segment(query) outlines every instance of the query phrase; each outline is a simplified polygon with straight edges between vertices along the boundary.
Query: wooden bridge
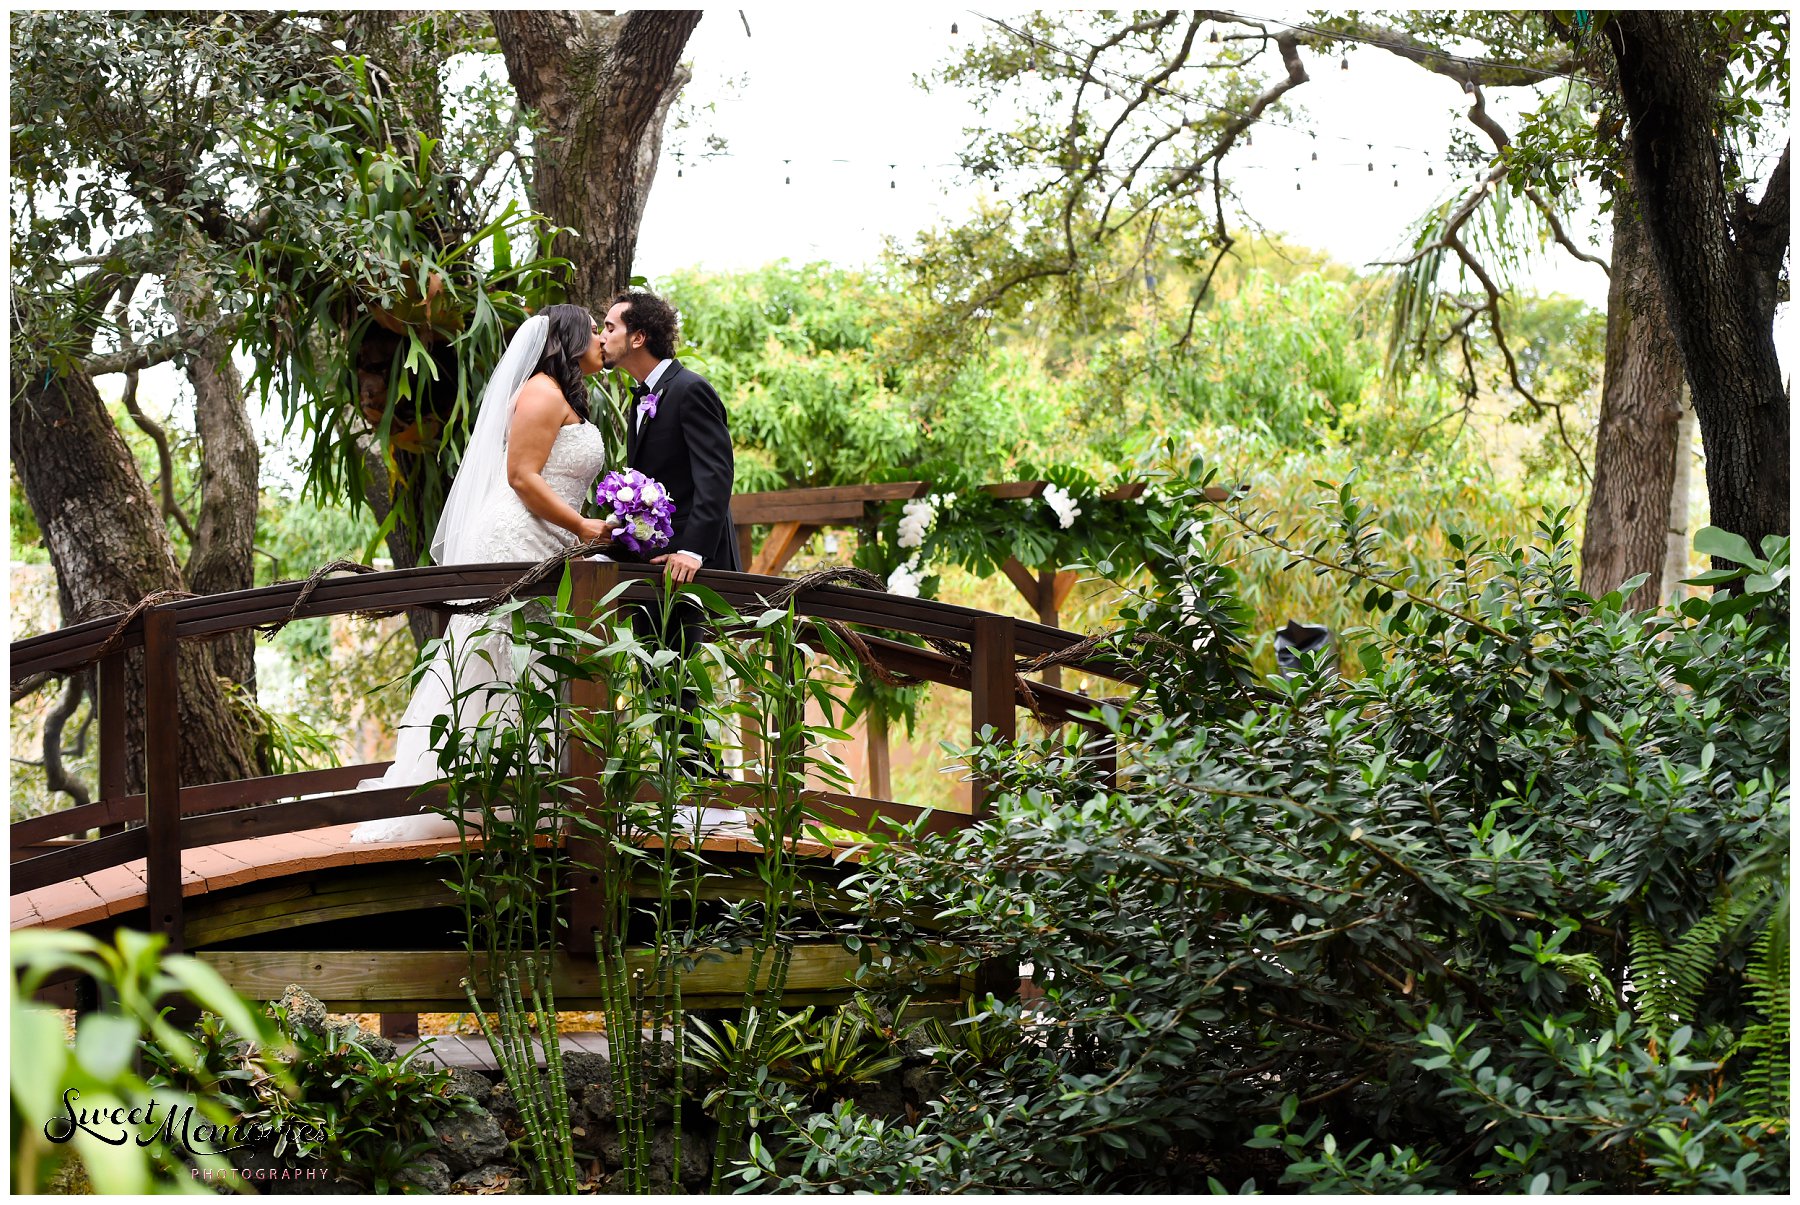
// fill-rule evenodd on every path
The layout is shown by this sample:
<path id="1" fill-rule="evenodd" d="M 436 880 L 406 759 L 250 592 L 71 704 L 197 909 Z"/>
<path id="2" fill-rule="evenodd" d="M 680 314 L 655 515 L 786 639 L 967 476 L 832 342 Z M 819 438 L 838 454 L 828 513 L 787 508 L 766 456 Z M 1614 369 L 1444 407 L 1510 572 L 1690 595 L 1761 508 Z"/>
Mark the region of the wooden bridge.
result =
<path id="1" fill-rule="evenodd" d="M 109 930 L 120 925 L 156 932 L 216 967 L 237 992 L 254 999 L 272 999 L 297 982 L 336 1009 L 387 1014 L 466 1009 L 459 982 L 466 969 L 455 899 L 431 858 L 457 846 L 456 839 L 352 845 L 347 836 L 356 823 L 415 813 L 432 797 L 406 787 L 356 791 L 358 781 L 381 773 L 384 762 L 228 782 L 191 784 L 181 782 L 182 720 L 176 658 L 181 644 L 285 621 L 488 597 L 518 581 L 528 563 L 420 568 L 325 579 L 309 590 L 300 582 L 149 606 L 121 629 L 113 618 L 78 625 L 12 644 L 11 679 L 98 667 L 99 800 L 12 823 L 12 925 Z M 1082 638 L 1052 627 L 938 602 L 830 585 L 801 591 L 793 601 L 798 616 L 856 626 L 871 655 L 889 670 L 968 692 L 971 729 L 1013 737 L 1021 705 L 1051 723 L 1080 722 L 1093 703 L 1083 695 L 1021 678 L 1017 661 L 1069 649 Z M 592 942 L 597 877 L 578 875 L 564 904 L 570 923 L 557 971 L 559 1006 L 586 1010 L 601 1005 Z M 861 796 L 815 793 L 812 805 L 834 825 L 863 831 L 885 818 L 941 832 L 975 823 L 987 812 L 985 791 L 977 781 L 970 815 Z M 796 951 L 788 998 L 796 1004 L 843 999 L 858 960 L 834 942 L 821 941 Z M 724 872 L 702 890 L 710 899 L 741 897 L 753 888 L 757 842 L 746 827 L 702 833 L 700 845 L 710 867 Z M 659 569 L 574 561 L 575 610 L 583 615 L 619 581 L 628 584 L 621 601 L 650 601 Z M 748 955 L 707 962 L 684 982 L 689 1007 L 725 1006 L 739 999 Z M 707 570 L 700 579 L 743 614 L 756 614 L 788 578 Z M 128 659 L 141 665 L 144 725 L 143 794 L 127 794 Z M 809 841 L 807 876 L 826 900 L 858 851 Z M 753 787 L 725 781 L 698 784 L 728 808 L 751 801 Z M 873 633 L 908 633 L 967 648 L 968 660 Z M 81 1004 L 81 985 L 71 978 L 45 988 L 61 1004 Z M 1082 660 L 1082 670 L 1116 680 L 1128 677 L 1115 663 Z M 970 986 L 944 978 L 933 984 L 947 999 Z M 1094 756 L 1115 756 L 1101 737 Z"/>

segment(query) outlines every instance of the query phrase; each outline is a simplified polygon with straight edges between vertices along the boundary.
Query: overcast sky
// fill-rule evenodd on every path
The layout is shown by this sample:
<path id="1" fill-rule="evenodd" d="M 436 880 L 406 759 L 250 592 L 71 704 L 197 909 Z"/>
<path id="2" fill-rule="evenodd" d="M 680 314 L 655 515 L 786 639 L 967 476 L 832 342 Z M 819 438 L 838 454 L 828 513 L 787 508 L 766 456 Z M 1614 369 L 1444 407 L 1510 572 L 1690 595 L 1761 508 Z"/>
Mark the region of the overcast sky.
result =
<path id="1" fill-rule="evenodd" d="M 965 215 L 979 186 L 961 179 L 956 156 L 980 118 L 961 91 L 938 85 L 929 93 L 914 84 L 993 28 L 974 9 L 873 7 L 745 9 L 749 35 L 737 10 L 708 10 L 687 47 L 695 78 L 688 88 L 688 107 L 715 105 L 702 119 L 730 145 L 726 157 L 700 161 L 701 131 L 673 134 L 644 213 L 638 264 L 650 277 L 683 267 L 748 268 L 782 258 L 857 263 L 873 259 L 886 235 L 907 239 L 924 226 Z M 1259 124 L 1251 147 L 1234 150 L 1229 167 L 1248 210 L 1264 225 L 1356 267 L 1392 256 L 1410 224 L 1455 181 L 1442 156 L 1451 128 L 1466 124 L 1467 99 L 1456 84 L 1379 50 L 1352 51 L 1346 71 L 1339 57 L 1306 56 L 1311 81 L 1289 95 L 1302 112 L 1290 128 Z M 1606 278 L 1600 270 L 1559 253 L 1543 257 L 1531 284 L 1604 305 Z M 1571 231 L 1592 245 L 1591 222 L 1577 220 Z M 1505 90 L 1496 90 L 1489 107 L 1506 112 Z"/>

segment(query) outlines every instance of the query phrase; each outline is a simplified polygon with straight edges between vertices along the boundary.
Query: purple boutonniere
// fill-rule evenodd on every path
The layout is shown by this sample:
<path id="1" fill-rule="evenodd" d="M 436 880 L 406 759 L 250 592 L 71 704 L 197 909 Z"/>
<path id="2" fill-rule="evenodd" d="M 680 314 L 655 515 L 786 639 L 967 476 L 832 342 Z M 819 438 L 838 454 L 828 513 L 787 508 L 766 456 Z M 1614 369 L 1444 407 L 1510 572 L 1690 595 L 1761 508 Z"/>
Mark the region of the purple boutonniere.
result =
<path id="1" fill-rule="evenodd" d="M 659 402 L 659 394 L 652 392 L 640 399 L 637 407 L 641 421 L 647 421 L 655 418 Z"/>

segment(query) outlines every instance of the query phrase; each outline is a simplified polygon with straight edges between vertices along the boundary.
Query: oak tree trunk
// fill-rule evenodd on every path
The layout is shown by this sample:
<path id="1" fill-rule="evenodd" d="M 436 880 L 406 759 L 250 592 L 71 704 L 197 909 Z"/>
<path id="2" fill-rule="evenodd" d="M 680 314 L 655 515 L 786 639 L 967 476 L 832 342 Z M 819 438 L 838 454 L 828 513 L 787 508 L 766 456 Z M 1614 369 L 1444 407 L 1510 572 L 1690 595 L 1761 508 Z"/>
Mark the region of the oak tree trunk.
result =
<path id="1" fill-rule="evenodd" d="M 162 518 L 124 440 L 108 414 L 91 379 L 77 370 L 44 382 L 14 380 L 10 422 L 13 463 L 44 539 L 60 586 L 66 587 L 70 619 L 92 618 L 128 607 L 150 592 L 185 588 Z M 184 783 L 195 784 L 248 777 L 256 773 L 249 737 L 221 691 L 210 644 L 185 644 L 179 667 L 182 710 L 181 774 Z M 127 788 L 142 791 L 145 723 L 141 655 L 127 658 Z"/>
<path id="2" fill-rule="evenodd" d="M 1607 333 L 1601 407 L 1595 452 L 1595 473 L 1581 553 L 1581 590 L 1598 598 L 1641 572 L 1650 576 L 1627 602 L 1632 608 L 1647 609 L 1658 603 L 1680 426 L 1682 371 L 1646 230 L 1629 195 L 1614 200 L 1611 279 L 1607 304 Z"/>
<path id="3" fill-rule="evenodd" d="M 1728 194 L 1722 168 L 1724 158 L 1714 122 L 1724 64 L 1710 27 L 1711 14 L 1646 9 L 1618 11 L 1606 23 L 1631 124 L 1630 145 L 1637 191 L 1704 444 L 1711 522 L 1758 545 L 1765 535 L 1789 533 L 1789 403 L 1774 345 L 1773 320 L 1781 264 L 1788 245 L 1788 153 L 1785 149 L 1760 204 Z"/>
<path id="4" fill-rule="evenodd" d="M 522 103 L 538 113 L 531 184 L 532 207 L 579 236 L 560 236 L 555 249 L 574 263 L 567 300 L 599 312 L 612 294 L 629 284 L 644 204 L 653 181 L 667 114 L 691 74 L 680 63 L 681 52 L 702 14 L 696 11 L 636 11 L 628 12 L 495 10 L 492 17 L 512 83 Z"/>

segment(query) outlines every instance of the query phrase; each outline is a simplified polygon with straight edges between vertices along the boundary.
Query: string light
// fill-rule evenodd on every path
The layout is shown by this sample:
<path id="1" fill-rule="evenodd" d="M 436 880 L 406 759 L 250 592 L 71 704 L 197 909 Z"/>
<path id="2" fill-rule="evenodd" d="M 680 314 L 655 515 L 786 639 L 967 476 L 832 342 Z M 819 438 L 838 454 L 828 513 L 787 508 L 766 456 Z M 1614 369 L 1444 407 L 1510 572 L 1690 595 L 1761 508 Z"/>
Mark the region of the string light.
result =
<path id="1" fill-rule="evenodd" d="M 950 31 L 953 36 L 958 34 L 958 26 L 956 22 L 953 22 L 951 26 Z"/>

